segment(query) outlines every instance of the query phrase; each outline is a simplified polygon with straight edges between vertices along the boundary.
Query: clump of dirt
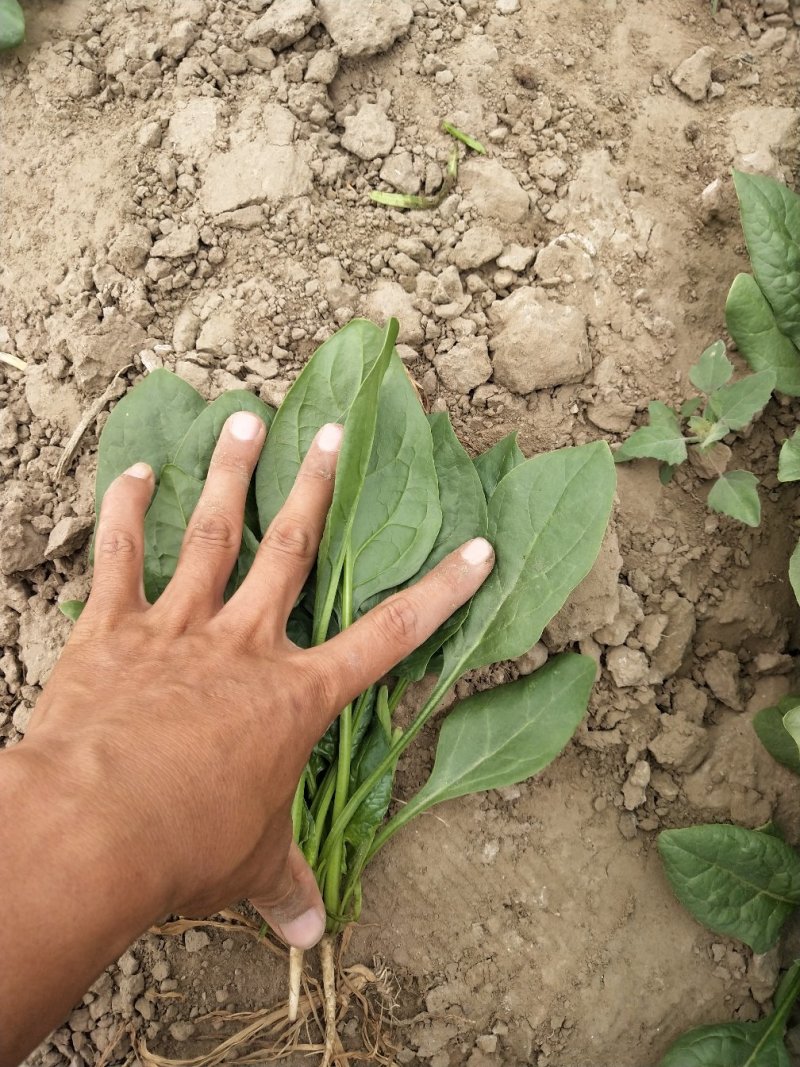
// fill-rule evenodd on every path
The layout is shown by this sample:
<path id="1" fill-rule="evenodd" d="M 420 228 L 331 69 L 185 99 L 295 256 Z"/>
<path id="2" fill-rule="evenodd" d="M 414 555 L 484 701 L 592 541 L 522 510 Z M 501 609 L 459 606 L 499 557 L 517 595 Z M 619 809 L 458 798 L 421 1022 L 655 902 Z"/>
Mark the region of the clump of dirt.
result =
<path id="1" fill-rule="evenodd" d="M 278 404 L 314 346 L 355 314 L 401 320 L 400 352 L 431 411 L 448 410 L 466 447 L 481 450 L 514 429 L 527 453 L 595 439 L 621 440 L 653 397 L 674 403 L 687 395 L 686 369 L 723 329 L 723 295 L 746 261 L 729 174 L 731 164 L 800 183 L 797 68 L 800 55 L 798 0 L 721 0 L 718 11 L 694 0 L 641 4 L 571 0 L 377 0 L 366 8 L 341 0 L 126 0 L 66 0 L 56 7 L 37 0 L 28 4 L 28 43 L 0 64 L 5 116 L 2 350 L 26 361 L 24 373 L 0 363 L 0 737 L 16 743 L 70 628 L 55 604 L 86 594 L 97 436 L 109 406 L 147 369 L 173 368 L 208 397 L 242 385 Z M 574 645 L 599 662 L 590 716 L 567 754 L 532 783 L 453 803 L 420 820 L 379 857 L 366 880 L 364 917 L 347 951 L 350 963 L 380 957 L 397 990 L 388 1032 L 398 1064 L 481 1067 L 502 1063 L 630 1065 L 656 1061 L 680 1030 L 720 1018 L 756 1019 L 768 1003 L 780 954 L 759 957 L 696 926 L 671 897 L 653 847 L 656 830 L 711 818 L 755 826 L 774 816 L 798 839 L 797 791 L 754 739 L 751 715 L 793 687 L 796 615 L 785 571 L 798 520 L 792 491 L 775 480 L 776 447 L 796 426 L 797 405 L 779 400 L 726 458 L 762 477 L 764 520 L 755 532 L 707 512 L 703 465 L 682 470 L 666 489 L 649 462 L 621 468 L 615 520 L 592 573 L 530 654 L 460 682 L 454 697 L 535 669 L 554 651 Z M 108 970 L 34 1058 L 38 1065 L 128 1063 L 135 1040 L 162 1056 L 193 1057 L 230 1032 L 220 1015 L 269 1008 L 283 997 L 285 970 L 255 939 L 214 927 L 145 937 Z M 452 142 L 439 128 L 444 117 L 487 144 L 486 158 L 463 152 L 458 185 L 435 212 L 400 213 L 370 203 L 370 189 L 433 193 L 441 186 Z M 434 734 L 426 731 L 398 778 L 399 799 L 421 782 L 432 761 Z M 344 1046 L 364 1049 L 356 1013 L 343 1021 Z M 60 479 L 53 476 L 81 420 L 80 442 Z"/>

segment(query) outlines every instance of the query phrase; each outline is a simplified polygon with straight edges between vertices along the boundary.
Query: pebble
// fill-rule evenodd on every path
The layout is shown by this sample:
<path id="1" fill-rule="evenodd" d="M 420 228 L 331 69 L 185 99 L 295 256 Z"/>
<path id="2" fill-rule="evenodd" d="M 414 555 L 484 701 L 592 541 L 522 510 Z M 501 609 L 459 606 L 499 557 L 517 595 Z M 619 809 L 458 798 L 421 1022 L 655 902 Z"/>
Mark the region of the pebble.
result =
<path id="1" fill-rule="evenodd" d="M 434 359 L 434 365 L 439 378 L 448 389 L 460 394 L 467 394 L 488 380 L 492 372 L 492 365 L 488 356 L 487 340 L 483 337 L 473 337 L 459 342 L 447 351 L 436 355 Z"/>
<path id="2" fill-rule="evenodd" d="M 210 942 L 210 937 L 204 930 L 194 929 L 188 929 L 184 935 L 184 944 L 186 951 L 192 953 L 200 951 L 208 946 Z"/>
<path id="3" fill-rule="evenodd" d="M 369 56 L 381 53 L 389 49 L 396 39 L 407 31 L 414 17 L 413 9 L 406 0 L 371 0 L 368 4 L 358 3 L 353 0 L 316 0 L 319 16 L 324 26 L 343 55 L 349 58 Z"/>
<path id="4" fill-rule="evenodd" d="M 711 88 L 711 74 L 714 60 L 717 54 L 715 49 L 710 46 L 703 46 L 680 63 L 671 76 L 672 84 L 684 95 L 696 102 L 705 100 Z"/>
<path id="5" fill-rule="evenodd" d="M 370 161 L 375 158 L 387 156 L 394 146 L 396 138 L 396 128 L 378 104 L 364 103 L 355 115 L 345 117 L 345 131 L 341 139 L 342 146 L 348 151 L 366 161 Z"/>
<path id="6" fill-rule="evenodd" d="M 170 1034 L 175 1041 L 182 1042 L 193 1036 L 196 1030 L 195 1024 L 188 1020 L 181 1020 L 171 1024 L 169 1028 Z"/>

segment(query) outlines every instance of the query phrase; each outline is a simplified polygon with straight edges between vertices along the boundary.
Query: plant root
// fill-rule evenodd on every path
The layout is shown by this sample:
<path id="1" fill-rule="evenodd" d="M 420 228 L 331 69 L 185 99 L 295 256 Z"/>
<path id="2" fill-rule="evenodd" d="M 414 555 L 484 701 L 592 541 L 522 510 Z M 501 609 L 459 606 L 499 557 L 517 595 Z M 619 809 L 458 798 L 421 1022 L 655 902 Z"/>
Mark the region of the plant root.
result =
<path id="1" fill-rule="evenodd" d="M 299 1007 L 301 986 L 303 971 L 304 951 L 290 946 L 289 953 L 289 982 L 288 1005 L 288 1020 L 293 1023 L 297 1020 Z"/>
<path id="2" fill-rule="evenodd" d="M 338 1050 L 337 1046 L 341 1047 L 339 1043 L 337 1027 L 337 1011 L 336 972 L 334 960 L 334 950 L 332 938 L 326 934 L 320 943 L 320 955 L 323 985 L 325 1028 L 325 1038 L 324 1051 L 321 1067 L 330 1067 Z M 347 1060 L 345 1056 L 345 1065 Z"/>

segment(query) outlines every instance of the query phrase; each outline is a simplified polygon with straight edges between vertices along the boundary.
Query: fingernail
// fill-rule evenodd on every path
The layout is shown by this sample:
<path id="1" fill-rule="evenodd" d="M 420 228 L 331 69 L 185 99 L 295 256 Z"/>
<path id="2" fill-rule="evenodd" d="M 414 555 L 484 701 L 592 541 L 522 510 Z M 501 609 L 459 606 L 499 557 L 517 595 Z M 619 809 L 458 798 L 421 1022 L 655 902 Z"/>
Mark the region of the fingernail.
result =
<path id="1" fill-rule="evenodd" d="M 312 908 L 290 922 L 281 923 L 280 929 L 284 938 L 291 946 L 305 950 L 311 948 L 319 942 L 325 931 L 325 920 L 317 910 Z"/>
<path id="2" fill-rule="evenodd" d="M 461 551 L 462 559 L 467 563 L 474 566 L 484 564 L 493 557 L 493 549 L 491 544 L 486 539 L 478 537 L 472 540 L 463 546 Z"/>
<path id="3" fill-rule="evenodd" d="M 125 475 L 139 479 L 145 480 L 150 478 L 152 474 L 152 469 L 147 463 L 139 462 L 130 467 L 125 471 Z"/>
<path id="4" fill-rule="evenodd" d="M 330 453 L 338 452 L 341 446 L 343 434 L 343 427 L 338 424 L 331 423 L 323 426 L 317 435 L 316 441 L 319 448 L 322 451 Z"/>
<path id="5" fill-rule="evenodd" d="M 261 431 L 263 424 L 260 418 L 251 412 L 245 411 L 240 411 L 235 413 L 228 419 L 227 424 L 228 429 L 232 436 L 238 440 L 245 442 L 255 440 Z"/>

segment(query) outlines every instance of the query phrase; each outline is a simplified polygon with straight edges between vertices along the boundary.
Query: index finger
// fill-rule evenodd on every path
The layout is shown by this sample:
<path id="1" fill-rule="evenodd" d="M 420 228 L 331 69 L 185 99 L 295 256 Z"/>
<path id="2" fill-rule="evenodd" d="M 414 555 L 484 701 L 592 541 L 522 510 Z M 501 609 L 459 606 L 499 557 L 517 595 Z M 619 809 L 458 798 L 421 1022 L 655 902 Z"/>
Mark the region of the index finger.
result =
<path id="1" fill-rule="evenodd" d="M 325 643 L 304 653 L 309 662 L 313 656 L 318 674 L 325 678 L 337 712 L 423 643 L 462 605 L 472 597 L 491 572 L 494 562 L 494 550 L 485 538 L 475 538 L 448 556 L 416 584 L 388 598 L 351 626 Z"/>

